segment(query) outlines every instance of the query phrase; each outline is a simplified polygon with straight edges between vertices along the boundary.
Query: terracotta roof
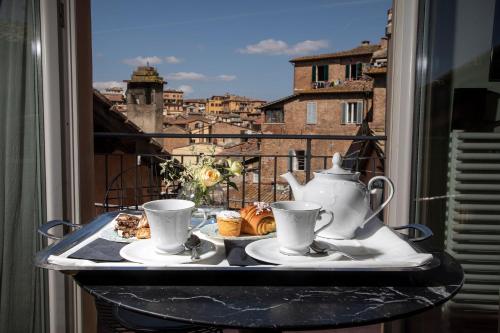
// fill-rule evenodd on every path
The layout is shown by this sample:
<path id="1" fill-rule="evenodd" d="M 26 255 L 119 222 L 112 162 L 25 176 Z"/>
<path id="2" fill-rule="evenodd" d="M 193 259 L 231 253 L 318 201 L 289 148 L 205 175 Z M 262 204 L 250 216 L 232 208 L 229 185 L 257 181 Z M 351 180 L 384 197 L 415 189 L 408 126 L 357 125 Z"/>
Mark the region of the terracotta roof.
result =
<path id="1" fill-rule="evenodd" d="M 272 105 L 287 101 L 296 97 L 300 95 L 298 93 L 296 94 L 290 95 L 274 101 L 271 101 L 267 103 L 260 106 L 259 109 L 262 109 Z"/>
<path id="2" fill-rule="evenodd" d="M 182 115 L 174 118 L 166 116 L 163 120 L 164 123 L 174 125 L 184 124 L 188 124 L 197 121 L 201 121 L 206 123 L 210 123 L 211 122 L 209 119 L 205 118 L 201 115 L 192 115 L 186 116 Z"/>
<path id="3" fill-rule="evenodd" d="M 114 102 L 125 102 L 125 98 L 123 95 L 114 93 L 103 93 L 101 94 L 109 100 L 109 101 Z"/>
<path id="4" fill-rule="evenodd" d="M 189 133 L 188 131 L 182 128 L 177 125 L 170 125 L 165 128 L 164 128 L 163 132 L 166 133 Z"/>
<path id="5" fill-rule="evenodd" d="M 201 99 L 201 98 L 199 99 L 184 99 L 184 103 L 195 103 L 206 104 L 206 99 Z"/>
<path id="6" fill-rule="evenodd" d="M 263 201 L 269 203 L 274 202 L 274 190 L 273 185 L 269 184 L 261 184 L 260 191 L 260 199 L 259 197 L 258 184 L 248 183 L 248 181 L 245 185 L 245 205 L 247 205 L 257 201 Z M 234 209 L 235 208 L 241 208 L 242 200 L 242 183 L 237 184 L 239 191 L 233 190 L 235 189 L 230 189 L 229 194 L 229 207 Z M 276 201 L 290 200 L 289 191 L 276 190 Z"/>
<path id="7" fill-rule="evenodd" d="M 256 155 L 260 153 L 258 146 L 257 140 L 253 139 L 246 142 L 239 143 L 231 146 L 229 147 L 224 147 L 224 150 L 217 155 L 220 155 L 230 154 L 239 155 Z"/>
<path id="8" fill-rule="evenodd" d="M 345 81 L 341 84 L 326 88 L 311 89 L 298 91 L 294 94 L 285 97 L 265 104 L 259 107 L 259 109 L 264 109 L 274 105 L 283 103 L 288 101 L 299 97 L 303 95 L 314 94 L 321 94 L 344 93 L 350 93 L 371 92 L 373 89 L 373 83 L 372 79 L 368 80 Z"/>
<path id="9" fill-rule="evenodd" d="M 369 68 L 363 72 L 364 74 L 371 75 L 386 74 L 387 72 L 387 67 L 373 67 Z"/>
<path id="10" fill-rule="evenodd" d="M 373 87 L 373 82 L 370 78 L 370 80 L 365 80 L 345 81 L 341 84 L 331 87 L 314 89 L 302 90 L 297 93 L 301 94 L 311 94 L 334 93 L 358 92 L 372 91 Z"/>
<path id="11" fill-rule="evenodd" d="M 299 57 L 290 60 L 291 63 L 300 62 L 318 60 L 337 58 L 349 57 L 351 56 L 370 55 L 374 52 L 381 48 L 379 44 L 374 44 L 372 45 L 361 45 L 355 48 L 348 50 L 332 53 L 315 55 Z"/>
<path id="12" fill-rule="evenodd" d="M 383 59 L 388 57 L 388 52 L 387 48 L 381 48 L 373 53 L 372 58 L 373 59 Z"/>

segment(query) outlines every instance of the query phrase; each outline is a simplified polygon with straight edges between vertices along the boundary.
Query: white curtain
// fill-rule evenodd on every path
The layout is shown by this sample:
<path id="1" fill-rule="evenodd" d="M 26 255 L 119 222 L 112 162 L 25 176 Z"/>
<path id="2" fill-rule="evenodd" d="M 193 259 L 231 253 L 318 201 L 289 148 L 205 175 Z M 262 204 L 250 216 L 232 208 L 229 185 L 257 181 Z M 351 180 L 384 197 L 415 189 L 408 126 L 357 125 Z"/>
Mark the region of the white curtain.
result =
<path id="1" fill-rule="evenodd" d="M 36 233 L 36 229 L 44 220 L 43 188 L 42 175 L 41 111 L 39 107 L 39 64 L 40 58 L 39 49 L 38 0 L 0 0 L 0 153 L 0 317 L 0 332 L 45 332 L 43 297 L 43 272 L 33 267 L 33 256 L 40 247 L 40 239 Z"/>

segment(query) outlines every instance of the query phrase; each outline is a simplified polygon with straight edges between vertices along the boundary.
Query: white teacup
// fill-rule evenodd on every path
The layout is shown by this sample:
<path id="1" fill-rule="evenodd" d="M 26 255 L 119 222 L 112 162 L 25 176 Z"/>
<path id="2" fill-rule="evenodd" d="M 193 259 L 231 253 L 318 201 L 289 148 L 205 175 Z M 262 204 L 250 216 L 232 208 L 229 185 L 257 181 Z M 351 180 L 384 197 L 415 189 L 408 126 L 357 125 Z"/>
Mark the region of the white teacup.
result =
<path id="1" fill-rule="evenodd" d="M 271 204 L 271 206 L 276 223 L 276 227 L 277 239 L 280 246 L 279 250 L 282 254 L 289 255 L 304 255 L 309 252 L 309 247 L 312 243 L 316 234 L 325 228 L 333 222 L 333 214 L 331 211 L 321 210 L 322 206 L 316 203 L 303 201 L 280 201 Z M 330 218 L 327 224 L 316 230 L 315 226 L 324 214 L 329 214 Z"/>
<path id="2" fill-rule="evenodd" d="M 156 252 L 164 254 L 176 254 L 185 251 L 184 245 L 189 235 L 189 227 L 191 223 L 191 219 L 192 215 L 195 210 L 195 203 L 187 200 L 173 199 L 166 199 L 147 202 L 142 205 L 147 217 L 151 230 L 151 239 L 155 247 Z M 199 228 L 207 222 L 206 215 L 204 219 L 195 229 Z"/>

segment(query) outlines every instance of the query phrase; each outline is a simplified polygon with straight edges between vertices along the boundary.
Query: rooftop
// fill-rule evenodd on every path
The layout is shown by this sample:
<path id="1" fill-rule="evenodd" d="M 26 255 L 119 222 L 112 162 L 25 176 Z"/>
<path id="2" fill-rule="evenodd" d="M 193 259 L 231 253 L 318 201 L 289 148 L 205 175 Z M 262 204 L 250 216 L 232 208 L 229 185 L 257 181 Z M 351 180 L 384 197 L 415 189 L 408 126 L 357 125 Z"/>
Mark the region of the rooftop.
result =
<path id="1" fill-rule="evenodd" d="M 197 99 L 186 99 L 185 98 L 184 103 L 199 103 L 206 104 L 206 99 L 199 98 Z"/>
<path id="2" fill-rule="evenodd" d="M 363 44 L 352 49 L 333 53 L 315 55 L 299 57 L 290 60 L 291 63 L 319 60 L 331 59 L 349 57 L 354 56 L 367 55 L 372 55 L 375 51 L 379 50 L 381 46 L 378 44 L 369 45 L 371 44 Z"/>
<path id="3" fill-rule="evenodd" d="M 386 74 L 387 72 L 387 67 L 371 67 L 363 71 L 364 74 L 371 75 L 379 75 Z"/>
<path id="4" fill-rule="evenodd" d="M 148 66 L 139 66 L 132 74 L 130 80 L 124 80 L 124 82 L 131 83 L 155 83 L 164 84 L 167 82 L 163 80 L 163 77 L 160 77 L 159 74 L 154 67 Z"/>
<path id="5" fill-rule="evenodd" d="M 292 95 L 287 96 L 283 98 L 267 103 L 259 107 L 259 109 L 264 109 L 271 106 L 286 102 L 293 99 L 297 98 L 303 95 L 312 94 L 327 94 L 350 93 L 356 93 L 371 92 L 373 89 L 373 83 L 372 79 L 368 80 L 345 81 L 341 84 L 335 86 L 323 88 L 314 89 L 310 89 L 297 91 Z"/>

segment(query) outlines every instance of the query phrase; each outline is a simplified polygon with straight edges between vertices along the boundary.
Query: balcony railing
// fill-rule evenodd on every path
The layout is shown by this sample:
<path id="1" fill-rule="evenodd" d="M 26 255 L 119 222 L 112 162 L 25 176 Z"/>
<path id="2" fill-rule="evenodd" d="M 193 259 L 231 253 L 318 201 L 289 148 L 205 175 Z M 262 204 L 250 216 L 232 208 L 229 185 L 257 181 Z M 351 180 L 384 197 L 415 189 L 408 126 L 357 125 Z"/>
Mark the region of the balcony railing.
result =
<path id="1" fill-rule="evenodd" d="M 217 156 L 241 161 L 245 167 L 245 174 L 235 180 L 238 186 L 238 191 L 228 187 L 223 189 L 227 204 L 230 208 L 237 208 L 255 201 L 272 201 L 292 199 L 292 194 L 286 182 L 279 175 L 288 171 L 293 172 L 305 183 L 311 179 L 313 170 L 331 168 L 331 154 L 313 154 L 314 142 L 321 142 L 334 145 L 344 142 L 347 149 L 344 158 L 344 167 L 362 173 L 362 180 L 366 181 L 376 175 L 384 173 L 384 154 L 379 144 L 387 139 L 383 136 L 314 135 L 276 134 L 174 134 L 154 133 L 150 134 L 136 133 L 95 133 L 95 139 L 133 140 L 156 139 L 190 139 L 198 142 L 208 143 L 215 139 L 222 140 L 240 140 L 240 145 L 255 146 L 250 150 L 218 152 Z M 176 159 L 181 163 L 196 161 L 201 155 L 197 153 L 182 154 L 156 153 L 137 150 L 133 153 L 96 153 L 96 206 L 101 210 L 136 208 L 144 202 L 157 199 L 176 196 L 180 188 L 177 184 L 166 189 L 162 184 L 159 163 L 168 159 Z M 304 154 L 296 157 L 287 150 L 292 147 Z M 281 149 L 280 153 L 265 153 L 270 147 Z"/>

